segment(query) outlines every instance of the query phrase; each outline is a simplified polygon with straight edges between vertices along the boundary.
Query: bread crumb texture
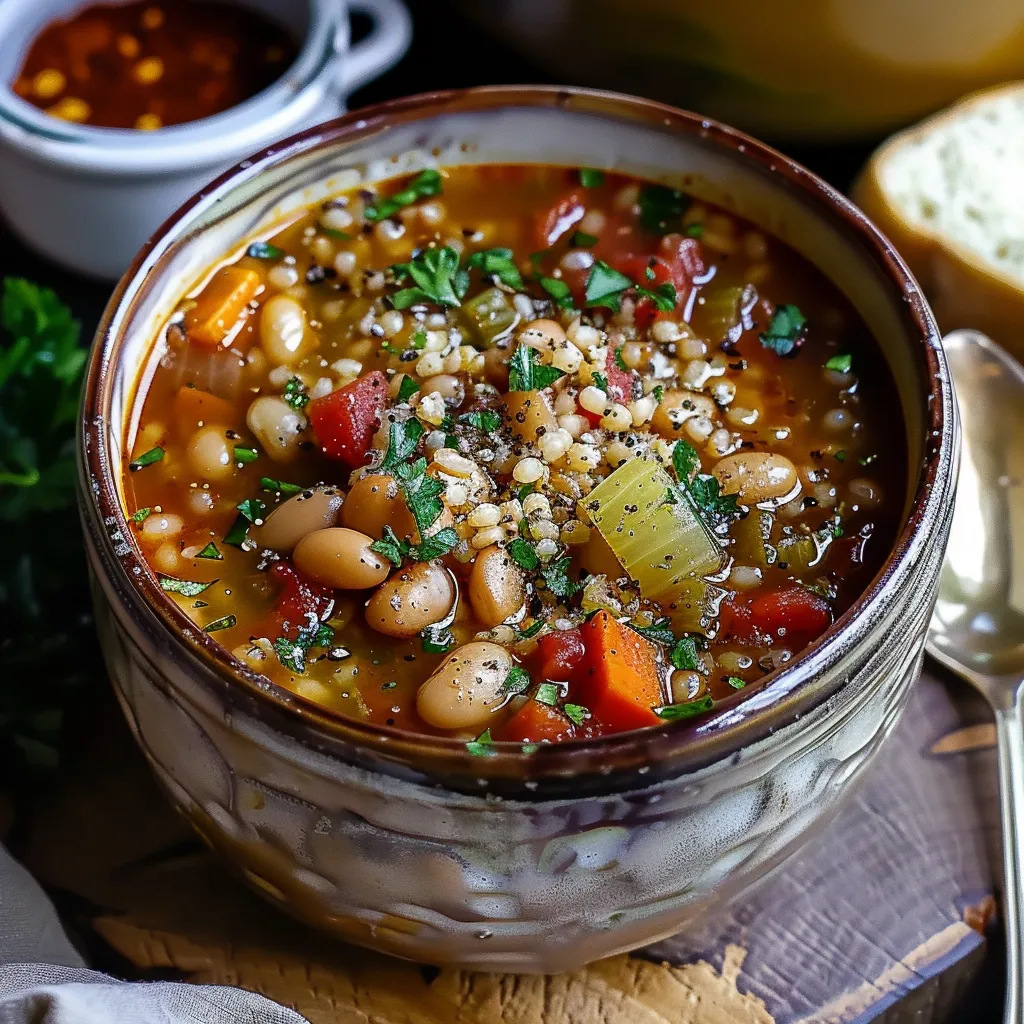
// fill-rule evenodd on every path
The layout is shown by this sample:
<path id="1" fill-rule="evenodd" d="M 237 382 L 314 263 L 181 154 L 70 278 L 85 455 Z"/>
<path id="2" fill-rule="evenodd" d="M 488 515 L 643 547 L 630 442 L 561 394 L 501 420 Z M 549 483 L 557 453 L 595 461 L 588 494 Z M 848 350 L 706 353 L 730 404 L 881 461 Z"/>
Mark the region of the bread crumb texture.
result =
<path id="1" fill-rule="evenodd" d="M 931 122 L 896 145 L 878 169 L 881 184 L 900 212 L 912 225 L 960 244 L 1002 272 L 1024 282 L 1024 90 L 994 92 Z"/>

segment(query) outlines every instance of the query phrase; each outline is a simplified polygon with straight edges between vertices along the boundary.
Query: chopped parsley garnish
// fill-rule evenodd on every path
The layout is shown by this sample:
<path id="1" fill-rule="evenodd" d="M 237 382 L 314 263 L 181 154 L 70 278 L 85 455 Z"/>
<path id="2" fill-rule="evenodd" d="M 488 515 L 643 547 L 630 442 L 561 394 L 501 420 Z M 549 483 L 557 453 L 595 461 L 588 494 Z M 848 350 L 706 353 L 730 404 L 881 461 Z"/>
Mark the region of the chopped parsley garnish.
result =
<path id="1" fill-rule="evenodd" d="M 726 677 L 727 684 L 734 689 L 743 689 L 746 685 L 746 681 L 739 677 L 730 675 Z"/>
<path id="2" fill-rule="evenodd" d="M 573 703 L 565 703 L 562 708 L 567 717 L 572 721 L 574 725 L 581 725 L 586 718 L 591 714 L 587 707 Z"/>
<path id="3" fill-rule="evenodd" d="M 629 368 L 625 362 L 622 352 L 622 348 L 618 347 L 613 350 L 613 356 L 614 362 L 617 368 L 626 372 L 629 372 Z"/>
<path id="4" fill-rule="evenodd" d="M 797 306 L 790 304 L 784 304 L 776 307 L 766 331 L 759 336 L 762 346 L 771 350 L 780 356 L 787 356 L 794 352 L 807 322 L 805 317 Z"/>
<path id="5" fill-rule="evenodd" d="M 700 460 L 697 451 L 687 442 L 681 439 L 676 441 L 672 451 L 672 462 L 677 478 L 681 484 L 686 484 L 694 471 L 700 469 Z"/>
<path id="6" fill-rule="evenodd" d="M 576 231 L 572 237 L 571 243 L 574 247 L 585 248 L 591 248 L 599 242 L 599 237 L 580 231 Z"/>
<path id="7" fill-rule="evenodd" d="M 667 234 L 680 229 L 682 215 L 691 203 L 685 193 L 660 185 L 647 185 L 642 189 L 639 200 L 640 214 L 640 221 L 643 227 L 656 234 Z"/>
<path id="8" fill-rule="evenodd" d="M 410 276 L 415 284 L 395 292 L 390 298 L 394 309 L 402 310 L 418 303 L 432 303 L 443 306 L 458 307 L 469 286 L 469 275 L 467 270 L 459 266 L 459 252 L 448 246 L 441 248 L 429 248 L 410 262 L 395 265 L 391 268 L 398 282 Z"/>
<path id="9" fill-rule="evenodd" d="M 262 477 L 260 481 L 260 489 L 265 492 L 272 493 L 279 493 L 282 495 L 292 495 L 303 492 L 304 488 L 300 485 L 294 484 L 268 477 Z"/>
<path id="10" fill-rule="evenodd" d="M 661 403 L 664 397 L 664 390 L 663 386 L 659 384 L 654 386 L 651 393 L 658 404 Z"/>
<path id="11" fill-rule="evenodd" d="M 844 374 L 848 373 L 851 369 L 852 365 L 852 354 L 840 354 L 832 357 L 825 362 L 825 368 Z"/>
<path id="12" fill-rule="evenodd" d="M 199 582 L 179 579 L 161 574 L 158 578 L 161 589 L 169 593 L 178 594 L 185 597 L 196 597 L 218 581 L 217 579 L 207 582 Z"/>
<path id="13" fill-rule="evenodd" d="M 564 557 L 551 562 L 541 570 L 541 574 L 549 590 L 557 597 L 561 599 L 566 599 L 572 596 L 577 590 L 581 589 L 582 585 L 571 580 L 568 575 L 571 564 L 571 557 Z"/>
<path id="14" fill-rule="evenodd" d="M 528 688 L 531 682 L 531 678 L 528 672 L 520 666 L 516 665 L 511 668 L 502 685 L 500 691 L 500 695 L 515 695 L 521 693 Z"/>
<path id="15" fill-rule="evenodd" d="M 534 698 L 539 702 L 548 706 L 556 706 L 558 702 L 560 694 L 559 689 L 555 684 L 548 682 L 544 682 L 538 685 Z"/>
<path id="16" fill-rule="evenodd" d="M 394 421 L 389 428 L 389 445 L 380 466 L 381 470 L 386 472 L 394 470 L 397 466 L 410 458 L 415 451 L 418 443 L 424 432 L 423 426 L 415 418 L 404 421 Z"/>
<path id="17" fill-rule="evenodd" d="M 502 421 L 501 414 L 494 410 L 486 409 L 463 414 L 459 416 L 459 420 L 488 435 L 493 434 L 500 428 Z"/>
<path id="18" fill-rule="evenodd" d="M 133 472 L 162 460 L 165 454 L 165 450 L 162 447 L 158 446 L 147 451 L 134 460 L 129 463 L 129 470 Z"/>
<path id="19" fill-rule="evenodd" d="M 234 521 L 229 530 L 222 539 L 224 543 L 235 547 L 242 548 L 248 537 L 248 530 L 250 523 L 246 516 L 239 514 Z"/>
<path id="20" fill-rule="evenodd" d="M 150 506 L 136 510 L 131 517 L 134 523 L 142 523 L 152 514 L 153 510 Z"/>
<path id="21" fill-rule="evenodd" d="M 468 753 L 474 756 L 491 756 L 494 752 L 494 742 L 491 735 L 490 729 L 487 729 L 474 740 L 466 742 L 465 746 Z"/>
<path id="22" fill-rule="evenodd" d="M 284 667 L 299 674 L 304 674 L 306 667 L 306 656 L 310 649 L 317 647 L 323 648 L 328 647 L 334 642 L 335 631 L 326 623 L 315 621 L 299 628 L 296 640 L 285 637 L 279 637 L 273 641 L 273 646 L 279 660 Z"/>
<path id="23" fill-rule="evenodd" d="M 234 627 L 237 623 L 236 615 L 228 614 L 208 624 L 203 628 L 205 633 L 210 633 Z"/>
<path id="24" fill-rule="evenodd" d="M 300 411 L 310 402 L 310 398 L 306 391 L 306 385 L 299 377 L 294 376 L 289 379 L 285 385 L 283 395 L 283 399 L 293 410 Z"/>
<path id="25" fill-rule="evenodd" d="M 607 395 L 609 391 L 609 383 L 606 376 L 598 372 L 594 372 L 592 376 L 593 382 L 593 386 L 604 392 Z"/>
<path id="26" fill-rule="evenodd" d="M 254 462 L 258 459 L 258 452 L 255 448 L 242 446 L 234 446 L 233 451 L 233 456 L 236 463 L 246 464 Z"/>
<path id="27" fill-rule="evenodd" d="M 223 556 L 213 542 L 209 542 L 202 550 L 197 553 L 196 558 L 215 560 L 222 560 Z"/>
<path id="28" fill-rule="evenodd" d="M 562 371 L 552 366 L 538 363 L 538 353 L 530 345 L 520 344 L 508 364 L 509 372 L 509 391 L 532 391 L 547 388 L 564 375 Z"/>
<path id="29" fill-rule="evenodd" d="M 387 558 L 393 565 L 398 566 L 402 564 L 404 557 L 408 555 L 411 549 L 411 544 L 407 541 L 398 537 L 389 525 L 384 526 L 381 539 L 371 544 L 371 549 Z"/>
<path id="30" fill-rule="evenodd" d="M 667 617 L 663 617 L 656 620 L 648 626 L 638 626 L 629 622 L 630 627 L 650 641 L 664 645 L 674 645 L 677 640 L 671 625 L 671 620 Z"/>
<path id="31" fill-rule="evenodd" d="M 844 462 L 847 456 L 847 452 L 841 449 L 835 452 L 833 456 L 836 460 L 840 462 Z"/>
<path id="32" fill-rule="evenodd" d="M 663 312 L 669 312 L 675 309 L 678 300 L 676 290 L 672 282 L 664 282 L 653 289 L 637 286 L 636 290 L 638 295 L 650 299 L 654 304 L 657 310 Z"/>
<path id="33" fill-rule="evenodd" d="M 517 631 L 516 636 L 518 640 L 533 638 L 544 626 L 543 620 L 538 619 L 531 624 L 526 630 Z"/>
<path id="34" fill-rule="evenodd" d="M 513 289 L 519 289 L 523 287 L 523 281 L 519 270 L 514 261 L 514 255 L 512 249 L 502 248 L 493 248 L 475 253 L 468 258 L 467 267 L 481 270 L 485 275 L 496 277 L 500 282 Z"/>
<path id="35" fill-rule="evenodd" d="M 258 499 L 254 498 L 250 498 L 245 500 L 236 506 L 237 511 L 251 523 L 255 523 L 263 519 L 267 507 L 265 503 Z"/>
<path id="36" fill-rule="evenodd" d="M 696 716 L 712 709 L 714 702 L 712 696 L 708 695 L 692 701 L 664 706 L 656 709 L 656 714 L 664 720 L 671 721 L 684 719 Z"/>
<path id="37" fill-rule="evenodd" d="M 678 440 L 673 447 L 672 456 L 673 467 L 681 486 L 698 512 L 714 530 L 729 519 L 739 514 L 736 495 L 722 495 L 718 481 L 714 476 L 699 473 L 700 461 L 696 450 L 686 441 Z M 690 478 L 696 470 L 697 475 Z"/>
<path id="38" fill-rule="evenodd" d="M 409 398 L 421 389 L 415 380 L 410 374 L 405 374 L 402 379 L 397 397 L 399 402 L 407 402 Z"/>
<path id="39" fill-rule="evenodd" d="M 585 302 L 587 306 L 599 306 L 609 308 L 617 313 L 620 309 L 623 293 L 634 287 L 633 282 L 626 276 L 599 259 L 594 264 L 587 279 L 585 287 Z"/>
<path id="40" fill-rule="evenodd" d="M 279 259 L 285 255 L 284 251 L 278 247 L 265 241 L 257 241 L 249 245 L 246 251 L 246 255 L 251 258 L 267 260 L 275 260 Z"/>
<path id="41" fill-rule="evenodd" d="M 458 545 L 460 539 L 456 531 L 452 528 L 444 528 L 424 540 L 413 548 L 414 556 L 420 561 L 428 561 L 444 556 Z"/>
<path id="42" fill-rule="evenodd" d="M 698 656 L 696 639 L 691 635 L 684 635 L 676 641 L 670 653 L 669 657 L 672 664 L 676 669 L 696 671 L 698 667 Z"/>
<path id="43" fill-rule="evenodd" d="M 521 538 L 515 538 L 506 546 L 506 551 L 513 560 L 526 571 L 532 571 L 539 566 L 540 560 L 534 547 L 528 542 Z"/>
<path id="44" fill-rule="evenodd" d="M 571 309 L 575 306 L 570 288 L 563 280 L 551 277 L 543 276 L 537 278 L 541 286 L 551 297 L 560 308 Z"/>
<path id="45" fill-rule="evenodd" d="M 604 171 L 591 168 L 581 168 L 579 171 L 579 177 L 581 185 L 586 188 L 595 188 L 599 187 L 604 183 L 605 177 Z"/>
<path id="46" fill-rule="evenodd" d="M 439 496 L 445 491 L 445 484 L 436 478 L 426 475 L 427 460 L 421 457 L 410 463 L 403 463 L 396 467 L 395 476 L 403 492 L 407 506 L 412 515 L 421 536 L 425 537 L 429 529 L 442 513 L 443 504 Z"/>
<path id="47" fill-rule="evenodd" d="M 685 234 L 689 237 L 699 239 L 703 236 L 704 230 L 704 226 L 699 223 L 694 223 L 689 225 L 685 229 Z"/>
<path id="48" fill-rule="evenodd" d="M 456 640 L 450 629 L 448 624 L 439 623 L 425 628 L 420 634 L 421 638 L 422 648 L 426 653 L 445 653 L 456 645 Z"/>
<path id="49" fill-rule="evenodd" d="M 415 331 L 411 339 L 411 343 L 414 350 L 420 351 L 426 348 L 427 339 L 427 333 L 421 328 Z"/>
<path id="50" fill-rule="evenodd" d="M 379 198 L 365 207 L 364 215 L 367 220 L 374 223 L 391 217 L 401 209 L 414 203 L 421 199 L 439 195 L 442 191 L 442 179 L 440 173 L 436 170 L 428 168 L 422 171 L 404 188 L 396 192 L 387 198 Z"/>

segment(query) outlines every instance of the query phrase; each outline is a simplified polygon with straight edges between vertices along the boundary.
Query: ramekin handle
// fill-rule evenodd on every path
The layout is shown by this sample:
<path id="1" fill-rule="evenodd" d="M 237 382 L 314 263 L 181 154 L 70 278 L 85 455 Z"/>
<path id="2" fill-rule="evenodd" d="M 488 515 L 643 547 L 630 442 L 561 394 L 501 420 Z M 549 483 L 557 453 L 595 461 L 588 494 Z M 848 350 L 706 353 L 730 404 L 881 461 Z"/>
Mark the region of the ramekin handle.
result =
<path id="1" fill-rule="evenodd" d="M 341 88 L 345 97 L 391 67 L 404 55 L 410 44 L 412 36 L 411 17 L 401 0 L 350 0 L 349 9 L 369 16 L 375 22 L 368 36 L 356 44 L 344 55 L 341 73 Z"/>

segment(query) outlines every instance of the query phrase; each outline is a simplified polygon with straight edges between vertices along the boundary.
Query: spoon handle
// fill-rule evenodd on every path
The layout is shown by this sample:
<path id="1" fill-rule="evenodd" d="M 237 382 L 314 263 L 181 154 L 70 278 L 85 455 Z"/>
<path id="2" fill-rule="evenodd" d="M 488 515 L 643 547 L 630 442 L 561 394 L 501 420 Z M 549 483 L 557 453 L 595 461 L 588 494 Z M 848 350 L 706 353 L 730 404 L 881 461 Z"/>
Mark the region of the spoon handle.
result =
<path id="1" fill-rule="evenodd" d="M 1024 881 L 1024 766 L 1024 727 L 1020 700 L 1015 697 L 1011 705 L 997 710 L 995 716 L 997 731 L 1004 869 L 1003 909 L 1007 950 L 1007 992 L 1004 1013 L 1004 1024 L 1024 1024 L 1022 1013 L 1024 1001 L 1021 955 L 1022 917 L 1022 885 Z"/>

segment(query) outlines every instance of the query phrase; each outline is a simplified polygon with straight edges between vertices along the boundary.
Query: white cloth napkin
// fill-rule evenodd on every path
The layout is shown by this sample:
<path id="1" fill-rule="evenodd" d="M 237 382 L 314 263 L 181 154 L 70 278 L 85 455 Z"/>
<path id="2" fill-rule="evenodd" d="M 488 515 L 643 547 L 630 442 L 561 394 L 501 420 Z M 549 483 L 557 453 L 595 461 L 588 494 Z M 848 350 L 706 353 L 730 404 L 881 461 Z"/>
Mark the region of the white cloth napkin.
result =
<path id="1" fill-rule="evenodd" d="M 204 986 L 167 982 L 128 983 L 88 969 L 65 935 L 51 903 L 31 876 L 0 845 L 0 1024 L 237 1024 L 308 1024 L 303 1017 L 257 994 L 225 986 Z"/>

